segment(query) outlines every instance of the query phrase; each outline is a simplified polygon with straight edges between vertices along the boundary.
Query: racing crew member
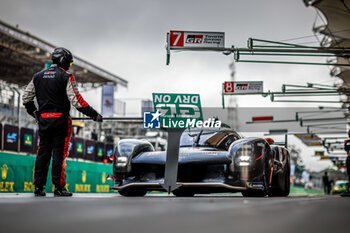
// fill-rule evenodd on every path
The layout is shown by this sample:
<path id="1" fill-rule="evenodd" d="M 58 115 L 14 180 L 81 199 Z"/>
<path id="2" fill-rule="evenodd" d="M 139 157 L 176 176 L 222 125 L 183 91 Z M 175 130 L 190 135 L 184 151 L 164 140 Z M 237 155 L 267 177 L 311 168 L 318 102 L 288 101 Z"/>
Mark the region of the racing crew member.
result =
<path id="1" fill-rule="evenodd" d="M 52 60 L 53 64 L 47 69 L 41 71 L 35 74 L 27 86 L 23 96 L 23 103 L 28 113 L 35 118 L 39 126 L 39 142 L 34 171 L 34 183 L 35 187 L 34 196 L 45 196 L 44 185 L 45 187 L 50 161 L 52 155 L 52 182 L 55 187 L 54 196 L 73 196 L 66 188 L 66 162 L 65 160 L 69 153 L 69 147 L 72 130 L 71 119 L 69 113 L 71 104 L 79 111 L 91 118 L 95 121 L 102 122 L 103 117 L 92 108 L 83 98 L 79 92 L 77 86 L 74 76 L 67 71 L 73 62 L 73 57 L 70 51 L 64 48 L 60 47 L 55 49 L 52 54 Z M 36 97 L 38 105 L 38 110 L 34 103 L 34 97 Z"/>
<path id="2" fill-rule="evenodd" d="M 346 192 L 340 196 L 345 196 L 350 197 L 350 139 L 347 140 L 345 140 L 344 147 L 344 148 L 347 153 L 346 166 L 348 179 L 348 183 L 346 188 Z M 348 133 L 349 139 L 350 137 L 350 129 Z"/>

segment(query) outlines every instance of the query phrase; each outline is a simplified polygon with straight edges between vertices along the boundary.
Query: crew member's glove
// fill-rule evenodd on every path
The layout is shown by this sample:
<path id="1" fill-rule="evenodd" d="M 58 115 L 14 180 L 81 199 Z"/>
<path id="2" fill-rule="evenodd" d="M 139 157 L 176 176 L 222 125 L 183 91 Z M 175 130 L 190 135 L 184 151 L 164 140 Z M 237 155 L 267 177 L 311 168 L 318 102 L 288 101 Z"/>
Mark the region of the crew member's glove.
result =
<path id="1" fill-rule="evenodd" d="M 102 122 L 103 122 L 103 118 L 102 115 L 98 114 L 97 115 L 97 116 L 93 118 L 93 121 Z"/>
<path id="2" fill-rule="evenodd" d="M 38 123 L 40 118 L 39 117 L 40 115 L 34 103 L 34 101 L 29 101 L 28 103 L 24 104 L 25 107 L 29 115 L 31 115 L 34 119 L 35 117 L 35 121 Z"/>
<path id="3" fill-rule="evenodd" d="M 33 115 L 35 119 L 36 122 L 39 123 L 39 119 L 41 119 L 39 117 L 40 115 L 36 109 L 33 113 Z"/>

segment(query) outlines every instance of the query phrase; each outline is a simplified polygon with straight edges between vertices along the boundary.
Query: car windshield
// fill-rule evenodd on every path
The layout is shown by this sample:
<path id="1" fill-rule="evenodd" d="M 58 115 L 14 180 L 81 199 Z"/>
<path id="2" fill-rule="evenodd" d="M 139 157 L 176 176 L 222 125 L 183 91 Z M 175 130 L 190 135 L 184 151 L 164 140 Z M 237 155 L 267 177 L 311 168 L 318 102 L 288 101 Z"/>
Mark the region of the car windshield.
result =
<path id="1" fill-rule="evenodd" d="M 180 147 L 214 147 L 224 149 L 228 149 L 229 145 L 234 141 L 238 139 L 240 137 L 237 135 L 231 133 L 233 132 L 219 131 L 221 132 L 213 131 L 207 131 L 199 130 L 201 131 L 196 131 L 192 132 L 188 131 L 183 133 L 180 140 Z"/>

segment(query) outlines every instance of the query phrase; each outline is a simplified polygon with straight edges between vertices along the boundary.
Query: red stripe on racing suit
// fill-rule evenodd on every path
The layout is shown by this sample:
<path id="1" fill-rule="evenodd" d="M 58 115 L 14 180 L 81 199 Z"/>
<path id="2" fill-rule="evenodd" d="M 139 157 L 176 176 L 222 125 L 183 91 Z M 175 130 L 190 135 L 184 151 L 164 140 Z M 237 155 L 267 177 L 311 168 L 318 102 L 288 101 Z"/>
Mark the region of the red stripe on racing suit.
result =
<path id="1" fill-rule="evenodd" d="M 74 92 L 77 100 L 79 104 L 80 104 L 82 108 L 88 107 L 89 105 L 83 98 L 79 92 L 77 86 L 76 87 L 76 82 L 74 77 L 72 74 L 70 77 L 70 81 Z M 76 106 L 74 107 L 78 108 L 80 107 Z"/>
<path id="2" fill-rule="evenodd" d="M 33 178 L 34 182 L 32 183 L 35 183 L 35 172 L 36 162 L 34 165 Z M 40 137 L 38 137 L 39 139 L 38 146 L 36 154 L 38 155 L 38 154 L 40 147 Z"/>
<path id="3" fill-rule="evenodd" d="M 42 113 L 41 116 L 43 118 L 59 118 L 62 114 L 63 113 L 58 113 L 52 112 L 54 113 Z"/>
<path id="4" fill-rule="evenodd" d="M 68 124 L 67 137 L 65 138 L 65 142 L 64 146 L 63 155 L 64 156 L 63 161 L 61 173 L 60 180 L 60 186 L 63 187 L 66 185 L 66 166 L 66 159 L 69 155 L 69 149 L 71 136 L 72 130 L 71 119 L 72 118 L 68 117 Z"/>

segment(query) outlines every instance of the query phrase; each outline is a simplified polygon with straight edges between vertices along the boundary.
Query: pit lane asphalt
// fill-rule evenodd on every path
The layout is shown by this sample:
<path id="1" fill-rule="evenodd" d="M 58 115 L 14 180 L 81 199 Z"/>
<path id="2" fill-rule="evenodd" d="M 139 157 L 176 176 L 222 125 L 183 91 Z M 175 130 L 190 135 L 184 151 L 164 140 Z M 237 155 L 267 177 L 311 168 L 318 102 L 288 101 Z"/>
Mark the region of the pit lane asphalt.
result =
<path id="1" fill-rule="evenodd" d="M 136 232 L 145 233 L 151 232 L 180 233 L 224 233 L 233 232 L 246 233 L 276 232 L 280 233 L 289 232 L 297 233 L 306 232 L 325 232 L 329 233 L 340 232 L 349 232 L 350 210 L 350 198 L 342 198 L 338 196 L 293 196 L 286 198 L 245 198 L 238 195 L 220 195 L 210 196 L 206 195 L 189 198 L 179 198 L 162 194 L 154 194 L 139 198 L 123 197 L 116 194 L 76 194 L 71 198 L 55 198 L 50 194 L 44 198 L 35 198 L 30 194 L 0 194 L 0 233 L 38 232 L 51 233 L 61 232 L 107 233 L 111 232 L 130 233 Z"/>

